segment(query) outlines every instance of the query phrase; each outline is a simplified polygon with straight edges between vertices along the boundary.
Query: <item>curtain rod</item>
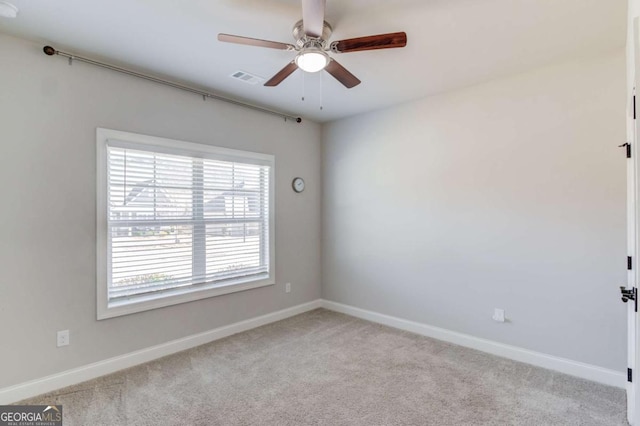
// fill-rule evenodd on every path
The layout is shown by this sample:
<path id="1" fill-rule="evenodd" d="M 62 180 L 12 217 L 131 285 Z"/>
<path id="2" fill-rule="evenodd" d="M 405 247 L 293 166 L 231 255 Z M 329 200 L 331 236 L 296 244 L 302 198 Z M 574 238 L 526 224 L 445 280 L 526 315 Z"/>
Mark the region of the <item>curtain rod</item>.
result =
<path id="1" fill-rule="evenodd" d="M 265 113 L 282 117 L 286 120 L 291 120 L 301 124 L 302 118 L 250 104 L 213 94 L 158 78 L 133 71 L 97 61 L 57 50 L 50 46 L 46 46 L 42 49 L 46 55 L 51 56 L 56 55 L 69 58 L 69 65 L 75 60 L 93 65 L 121 73 L 129 75 L 171 87 L 202 96 L 203 99 L 210 98 L 258 111 Z"/>

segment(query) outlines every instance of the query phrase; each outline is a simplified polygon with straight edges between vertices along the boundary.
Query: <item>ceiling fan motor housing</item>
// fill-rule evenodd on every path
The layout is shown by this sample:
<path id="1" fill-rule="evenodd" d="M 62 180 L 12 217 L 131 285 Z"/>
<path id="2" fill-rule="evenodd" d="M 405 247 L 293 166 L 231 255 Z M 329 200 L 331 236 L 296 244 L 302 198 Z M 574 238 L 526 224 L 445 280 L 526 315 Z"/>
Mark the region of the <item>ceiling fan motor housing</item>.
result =
<path id="1" fill-rule="evenodd" d="M 327 44 L 333 30 L 330 24 L 324 21 L 323 30 L 321 37 L 312 37 L 307 35 L 304 31 L 303 21 L 299 20 L 295 25 L 293 29 L 293 36 L 296 41 L 296 45 L 299 49 L 306 48 L 319 48 L 323 50 L 327 50 L 328 46 Z"/>

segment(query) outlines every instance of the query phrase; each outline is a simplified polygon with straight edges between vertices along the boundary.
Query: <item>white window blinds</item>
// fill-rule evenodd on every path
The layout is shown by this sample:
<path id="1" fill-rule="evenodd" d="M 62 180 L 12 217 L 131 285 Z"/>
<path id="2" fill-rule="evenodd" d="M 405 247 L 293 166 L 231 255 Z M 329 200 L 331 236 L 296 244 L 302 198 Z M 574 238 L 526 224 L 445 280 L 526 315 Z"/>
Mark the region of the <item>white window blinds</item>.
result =
<path id="1" fill-rule="evenodd" d="M 190 149 L 183 152 L 179 149 L 139 145 L 109 140 L 106 145 L 107 179 L 107 296 L 109 306 L 166 296 L 270 278 L 270 180 L 272 164 L 251 158 L 230 160 L 229 156 L 217 156 L 209 152 L 194 152 Z"/>

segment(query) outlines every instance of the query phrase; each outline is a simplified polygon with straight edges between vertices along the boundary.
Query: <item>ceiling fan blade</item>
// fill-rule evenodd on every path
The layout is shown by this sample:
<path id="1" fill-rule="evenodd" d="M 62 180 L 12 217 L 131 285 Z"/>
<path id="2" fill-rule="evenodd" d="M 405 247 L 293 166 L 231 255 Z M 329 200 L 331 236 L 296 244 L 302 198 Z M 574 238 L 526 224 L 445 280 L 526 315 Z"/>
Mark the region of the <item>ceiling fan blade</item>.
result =
<path id="1" fill-rule="evenodd" d="M 285 43 L 252 38 L 221 33 L 218 36 L 218 40 L 222 42 L 241 44 L 253 46 L 269 48 L 285 50 L 294 50 L 295 48 L 293 45 Z"/>
<path id="2" fill-rule="evenodd" d="M 331 50 L 337 53 L 344 53 L 358 51 L 405 47 L 407 42 L 407 37 L 405 32 L 392 33 L 375 35 L 342 40 L 331 43 Z"/>
<path id="3" fill-rule="evenodd" d="M 293 61 L 288 64 L 263 85 L 266 86 L 273 87 L 278 85 L 291 74 L 299 68 L 294 61 Z"/>
<path id="4" fill-rule="evenodd" d="M 326 0 L 302 0 L 303 24 L 304 31 L 307 36 L 318 37 L 322 36 L 324 24 L 325 9 L 326 5 Z"/>
<path id="5" fill-rule="evenodd" d="M 361 81 L 336 61 L 332 59 L 325 69 L 329 73 L 347 88 L 351 88 L 361 83 Z"/>

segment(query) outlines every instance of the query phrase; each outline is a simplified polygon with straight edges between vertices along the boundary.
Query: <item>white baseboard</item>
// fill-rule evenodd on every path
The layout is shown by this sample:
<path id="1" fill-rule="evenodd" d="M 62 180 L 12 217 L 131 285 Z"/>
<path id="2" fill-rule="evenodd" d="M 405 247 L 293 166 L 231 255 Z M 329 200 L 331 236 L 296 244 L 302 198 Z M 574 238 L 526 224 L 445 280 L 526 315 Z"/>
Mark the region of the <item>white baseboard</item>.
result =
<path id="1" fill-rule="evenodd" d="M 624 389 L 626 385 L 626 375 L 621 372 L 600 367 L 568 359 L 529 350 L 433 326 L 399 318 L 327 300 L 322 300 L 322 307 L 334 311 L 429 337 L 478 350 L 499 356 L 545 368 L 581 378 Z"/>
<path id="2" fill-rule="evenodd" d="M 317 300 L 299 305 L 197 334 L 97 362 L 38 379 L 5 388 L 0 389 L 0 405 L 12 403 L 86 381 L 92 379 L 169 355 L 264 325 L 271 323 L 321 307 L 322 301 Z"/>
<path id="3" fill-rule="evenodd" d="M 289 308 L 162 344 L 147 348 L 20 384 L 0 389 L 0 405 L 12 403 L 79 383 L 150 361 L 245 331 L 309 311 L 321 307 L 334 311 L 467 347 L 593 381 L 625 389 L 626 376 L 621 372 L 496 342 L 420 323 L 378 313 L 326 300 L 317 300 Z"/>

